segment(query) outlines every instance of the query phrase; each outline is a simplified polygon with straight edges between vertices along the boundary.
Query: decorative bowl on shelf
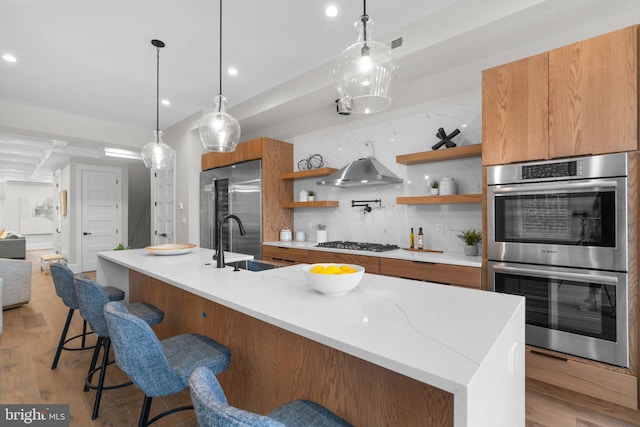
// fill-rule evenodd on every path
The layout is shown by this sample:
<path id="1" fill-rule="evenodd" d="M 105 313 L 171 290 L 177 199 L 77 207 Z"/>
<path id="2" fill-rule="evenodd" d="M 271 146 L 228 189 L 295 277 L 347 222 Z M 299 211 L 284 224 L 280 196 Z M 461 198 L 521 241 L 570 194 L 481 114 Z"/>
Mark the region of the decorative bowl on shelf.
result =
<path id="1" fill-rule="evenodd" d="M 358 286 L 364 274 L 365 270 L 362 266 L 351 264 L 327 263 L 318 263 L 302 267 L 307 281 L 315 291 L 330 295 L 342 295 L 349 292 Z"/>

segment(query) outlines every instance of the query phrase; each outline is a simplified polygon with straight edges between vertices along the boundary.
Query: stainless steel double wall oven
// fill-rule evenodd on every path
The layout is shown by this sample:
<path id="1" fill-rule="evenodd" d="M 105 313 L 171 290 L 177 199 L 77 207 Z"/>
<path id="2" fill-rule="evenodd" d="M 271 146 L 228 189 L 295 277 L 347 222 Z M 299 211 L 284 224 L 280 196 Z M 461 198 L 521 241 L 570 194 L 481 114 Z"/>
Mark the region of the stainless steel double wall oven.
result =
<path id="1" fill-rule="evenodd" d="M 624 153 L 539 162 L 487 167 L 487 218 L 488 288 L 493 291 L 521 295 L 526 297 L 526 340 L 528 344 L 628 368 L 628 208 L 627 204 L 628 172 L 628 155 Z"/>

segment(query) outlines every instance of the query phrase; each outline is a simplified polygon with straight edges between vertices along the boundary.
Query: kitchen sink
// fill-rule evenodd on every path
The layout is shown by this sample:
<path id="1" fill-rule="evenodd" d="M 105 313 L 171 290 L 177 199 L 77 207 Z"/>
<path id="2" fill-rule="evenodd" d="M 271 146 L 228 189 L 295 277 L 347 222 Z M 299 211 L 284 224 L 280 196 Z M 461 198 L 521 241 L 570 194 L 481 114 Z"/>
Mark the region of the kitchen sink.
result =
<path id="1" fill-rule="evenodd" d="M 240 261 L 228 263 L 225 265 L 240 269 L 251 271 L 262 271 L 277 268 L 281 266 L 277 264 L 259 260 L 246 260 L 244 261 Z"/>

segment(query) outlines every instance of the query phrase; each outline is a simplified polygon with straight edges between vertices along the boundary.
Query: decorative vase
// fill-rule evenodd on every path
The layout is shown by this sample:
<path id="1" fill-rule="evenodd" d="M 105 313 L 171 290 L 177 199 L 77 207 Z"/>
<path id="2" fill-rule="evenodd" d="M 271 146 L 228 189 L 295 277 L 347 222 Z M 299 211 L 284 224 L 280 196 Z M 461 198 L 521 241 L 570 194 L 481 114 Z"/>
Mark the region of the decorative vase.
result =
<path id="1" fill-rule="evenodd" d="M 309 195 L 308 197 L 308 201 L 311 202 L 315 200 L 315 196 Z"/>
<path id="2" fill-rule="evenodd" d="M 439 189 L 437 188 L 431 188 L 431 195 L 438 195 L 439 193 Z"/>
<path id="3" fill-rule="evenodd" d="M 477 256 L 479 252 L 479 247 L 478 249 L 477 245 L 466 245 L 464 248 L 464 254 L 467 256 Z"/>

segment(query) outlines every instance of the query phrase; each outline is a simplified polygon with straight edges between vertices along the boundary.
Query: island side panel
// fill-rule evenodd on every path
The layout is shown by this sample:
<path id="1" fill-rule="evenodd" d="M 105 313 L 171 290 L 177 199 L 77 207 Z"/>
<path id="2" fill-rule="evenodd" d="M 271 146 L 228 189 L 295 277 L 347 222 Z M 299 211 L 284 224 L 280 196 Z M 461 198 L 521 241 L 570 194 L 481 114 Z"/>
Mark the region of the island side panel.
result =
<path id="1" fill-rule="evenodd" d="M 132 301 L 147 301 L 165 310 L 165 320 L 153 328 L 161 339 L 180 333 L 194 332 L 206 335 L 229 347 L 232 352 L 232 361 L 228 370 L 218 377 L 231 404 L 241 408 L 264 414 L 291 400 L 303 398 L 319 402 L 357 426 L 453 426 L 453 395 L 444 391 L 269 324 L 137 272 L 130 271 L 130 296 Z"/>

